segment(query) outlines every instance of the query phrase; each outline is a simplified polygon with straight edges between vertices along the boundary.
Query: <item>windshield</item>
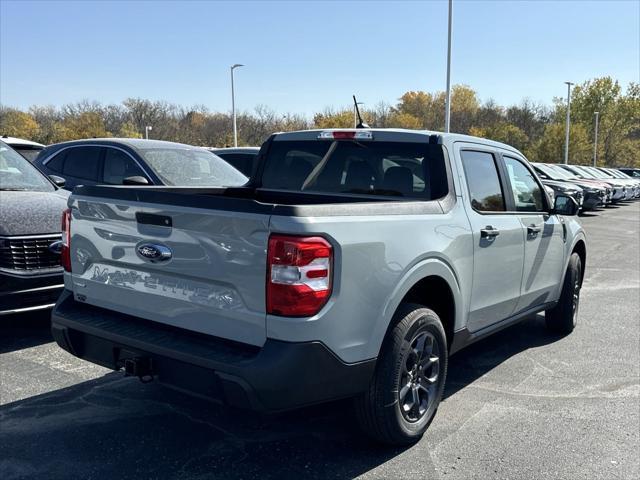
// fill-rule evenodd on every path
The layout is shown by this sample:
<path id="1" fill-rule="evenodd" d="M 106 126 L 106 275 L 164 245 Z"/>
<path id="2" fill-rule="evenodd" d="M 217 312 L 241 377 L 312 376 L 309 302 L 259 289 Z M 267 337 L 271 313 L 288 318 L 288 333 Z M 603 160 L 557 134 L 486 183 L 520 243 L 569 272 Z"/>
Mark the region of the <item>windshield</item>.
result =
<path id="1" fill-rule="evenodd" d="M 47 180 L 45 176 L 41 173 L 27 160 L 21 156 L 7 145 L 0 141 L 0 190 L 25 191 L 34 191 L 47 192 L 54 191 L 55 187 Z"/>
<path id="2" fill-rule="evenodd" d="M 154 148 L 150 149 L 142 149 L 140 154 L 164 184 L 175 186 L 240 186 L 247 183 L 248 178 L 216 155 L 203 149 L 173 148 Z"/>
<path id="3" fill-rule="evenodd" d="M 271 189 L 346 194 L 374 195 L 419 198 L 430 200 L 440 198 L 447 194 L 448 186 L 442 146 L 425 143 L 374 141 L 369 142 L 346 141 L 303 140 L 299 141 L 274 141 L 268 152 L 262 177 L 262 187 Z"/>
<path id="4" fill-rule="evenodd" d="M 534 164 L 535 168 L 553 180 L 560 180 L 569 178 L 551 166 L 546 165 L 542 164 Z"/>
<path id="5" fill-rule="evenodd" d="M 585 168 L 577 166 L 572 166 L 573 170 L 578 172 L 579 175 L 586 178 L 593 179 L 597 178 L 597 177 L 587 170 Z"/>
<path id="6" fill-rule="evenodd" d="M 598 169 L 591 167 L 584 167 L 585 169 L 591 173 L 595 178 L 602 179 L 610 179 L 615 178 L 610 175 Z"/>
<path id="7" fill-rule="evenodd" d="M 575 179 L 577 178 L 575 174 L 566 170 L 561 167 L 554 165 L 548 165 L 547 168 L 556 174 L 559 179 L 566 180 L 570 180 Z"/>
<path id="8" fill-rule="evenodd" d="M 623 174 L 617 171 L 610 169 L 606 169 L 607 173 L 608 173 L 615 178 L 618 178 L 623 179 L 627 177 Z"/>

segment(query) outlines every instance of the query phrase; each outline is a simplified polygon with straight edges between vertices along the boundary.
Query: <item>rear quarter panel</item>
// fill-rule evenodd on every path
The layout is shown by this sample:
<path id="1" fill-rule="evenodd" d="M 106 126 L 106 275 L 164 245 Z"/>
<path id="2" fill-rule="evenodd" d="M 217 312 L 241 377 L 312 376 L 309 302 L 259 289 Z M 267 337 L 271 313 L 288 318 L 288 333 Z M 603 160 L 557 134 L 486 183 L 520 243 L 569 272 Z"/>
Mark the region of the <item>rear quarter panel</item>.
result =
<path id="1" fill-rule="evenodd" d="M 300 218 L 272 215 L 269 228 L 271 232 L 305 235 L 322 235 L 330 241 L 334 248 L 333 296 L 317 316 L 306 318 L 287 318 L 267 315 L 267 337 L 290 341 L 320 340 L 344 361 L 351 363 L 376 357 L 394 313 L 403 297 L 416 282 L 429 275 L 439 275 L 449 282 L 456 303 L 456 329 L 463 322 L 471 287 L 470 282 L 473 265 L 471 229 L 459 200 L 447 214 L 359 216 L 309 217 Z"/>

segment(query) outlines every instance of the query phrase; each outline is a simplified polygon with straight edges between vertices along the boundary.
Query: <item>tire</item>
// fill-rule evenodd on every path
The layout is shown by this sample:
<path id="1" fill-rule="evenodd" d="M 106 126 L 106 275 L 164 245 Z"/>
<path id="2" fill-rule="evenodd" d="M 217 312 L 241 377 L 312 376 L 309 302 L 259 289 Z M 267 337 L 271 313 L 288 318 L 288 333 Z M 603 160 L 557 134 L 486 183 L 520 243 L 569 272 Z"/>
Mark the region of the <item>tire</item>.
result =
<path id="1" fill-rule="evenodd" d="M 558 303 L 554 308 L 546 311 L 545 318 L 547 328 L 553 332 L 567 334 L 571 333 L 575 328 L 577 324 L 579 308 L 580 292 L 582 281 L 582 262 L 580 256 L 576 253 L 572 253 L 570 258 L 561 293 Z"/>
<path id="2" fill-rule="evenodd" d="M 435 415 L 443 394 L 448 364 L 448 351 L 445 331 L 438 316 L 434 311 L 417 304 L 402 304 L 395 315 L 392 328 L 388 333 L 383 344 L 374 375 L 366 392 L 355 399 L 356 416 L 361 427 L 369 436 L 380 442 L 393 445 L 406 445 L 414 443 L 419 440 L 427 429 Z"/>

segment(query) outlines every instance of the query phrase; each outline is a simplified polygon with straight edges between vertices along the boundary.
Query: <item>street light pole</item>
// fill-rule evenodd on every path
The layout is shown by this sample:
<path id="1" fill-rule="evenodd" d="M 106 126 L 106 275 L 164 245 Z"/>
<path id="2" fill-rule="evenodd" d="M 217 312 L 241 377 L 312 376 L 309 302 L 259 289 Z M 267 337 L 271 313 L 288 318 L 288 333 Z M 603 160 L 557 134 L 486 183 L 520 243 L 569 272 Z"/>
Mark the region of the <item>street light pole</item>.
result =
<path id="1" fill-rule="evenodd" d="M 452 27 L 452 0 L 449 0 L 448 5 L 448 38 L 447 61 L 446 86 L 445 115 L 445 132 L 448 133 L 450 132 L 450 113 L 451 91 L 451 79 L 450 75 L 451 65 L 451 49 Z"/>
<path id="2" fill-rule="evenodd" d="M 145 126 L 145 139 L 148 140 L 149 138 L 149 131 L 153 130 L 152 129 L 152 126 Z"/>
<path id="3" fill-rule="evenodd" d="M 241 64 L 235 64 L 230 67 L 231 73 L 231 83 L 232 103 L 232 107 L 233 129 L 234 143 L 234 147 L 238 147 L 237 136 L 237 125 L 235 107 L 235 102 L 234 79 L 234 69 L 240 67 L 245 66 Z"/>
<path id="4" fill-rule="evenodd" d="M 597 150 L 598 134 L 599 116 L 599 112 L 595 111 L 597 112 L 594 112 L 595 118 L 594 142 L 593 164 L 593 167 L 596 167 L 597 161 Z"/>
<path id="5" fill-rule="evenodd" d="M 564 164 L 568 164 L 569 150 L 570 126 L 570 109 L 571 87 L 574 84 L 570 82 L 564 82 L 567 86 L 568 90 L 567 97 L 567 105 L 565 135 L 564 163 Z"/>

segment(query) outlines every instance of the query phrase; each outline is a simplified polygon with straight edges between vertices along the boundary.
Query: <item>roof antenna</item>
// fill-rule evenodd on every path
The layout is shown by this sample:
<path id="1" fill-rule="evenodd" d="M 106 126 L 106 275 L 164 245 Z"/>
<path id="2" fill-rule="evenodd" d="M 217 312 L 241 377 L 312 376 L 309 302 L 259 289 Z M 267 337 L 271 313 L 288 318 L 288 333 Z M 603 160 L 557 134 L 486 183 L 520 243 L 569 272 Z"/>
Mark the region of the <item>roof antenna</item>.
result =
<path id="1" fill-rule="evenodd" d="M 368 124 L 364 123 L 359 110 L 358 103 L 354 94 L 353 97 L 354 105 L 358 120 L 358 124 L 356 126 L 357 129 L 368 128 L 370 128 Z"/>

